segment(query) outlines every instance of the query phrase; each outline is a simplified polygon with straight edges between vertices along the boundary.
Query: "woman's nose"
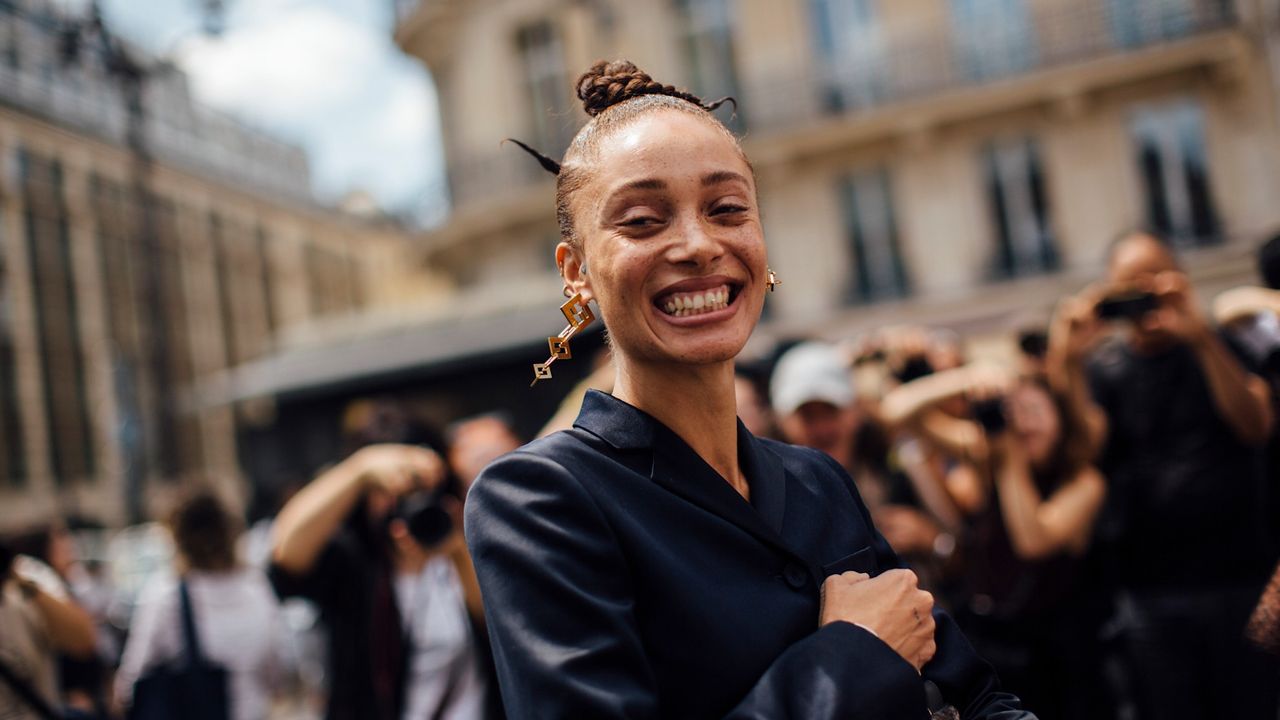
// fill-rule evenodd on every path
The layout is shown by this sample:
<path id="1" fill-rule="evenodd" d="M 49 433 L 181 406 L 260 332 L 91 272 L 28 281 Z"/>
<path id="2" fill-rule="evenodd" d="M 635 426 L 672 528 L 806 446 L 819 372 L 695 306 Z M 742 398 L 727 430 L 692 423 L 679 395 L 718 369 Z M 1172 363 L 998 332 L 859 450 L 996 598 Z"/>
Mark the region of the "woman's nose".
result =
<path id="1" fill-rule="evenodd" d="M 680 224 L 678 240 L 674 243 L 671 259 L 678 263 L 690 263 L 700 266 L 707 264 L 721 255 L 723 251 L 722 245 L 698 219 L 688 219 Z"/>

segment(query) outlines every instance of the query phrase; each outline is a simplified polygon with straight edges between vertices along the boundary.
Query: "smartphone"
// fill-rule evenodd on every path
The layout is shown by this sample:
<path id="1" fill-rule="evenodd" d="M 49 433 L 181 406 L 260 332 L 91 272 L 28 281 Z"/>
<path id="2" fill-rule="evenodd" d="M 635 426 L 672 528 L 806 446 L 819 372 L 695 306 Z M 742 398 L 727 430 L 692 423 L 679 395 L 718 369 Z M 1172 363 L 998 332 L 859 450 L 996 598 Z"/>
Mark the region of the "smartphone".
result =
<path id="1" fill-rule="evenodd" d="M 1148 313 L 1159 308 L 1159 300 L 1155 295 L 1149 292 L 1126 292 L 1107 296 L 1096 305 L 1096 312 L 1098 317 L 1105 320 L 1114 319 L 1125 320 L 1136 322 Z"/>

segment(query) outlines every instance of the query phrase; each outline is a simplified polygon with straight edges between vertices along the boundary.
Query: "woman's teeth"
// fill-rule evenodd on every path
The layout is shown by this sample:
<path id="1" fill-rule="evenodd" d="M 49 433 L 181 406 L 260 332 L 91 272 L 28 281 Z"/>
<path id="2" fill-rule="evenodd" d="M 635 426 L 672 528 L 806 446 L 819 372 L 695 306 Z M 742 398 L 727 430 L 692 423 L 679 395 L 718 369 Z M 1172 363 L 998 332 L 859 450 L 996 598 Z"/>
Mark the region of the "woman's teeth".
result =
<path id="1" fill-rule="evenodd" d="M 669 315 L 680 317 L 699 315 L 723 309 L 729 304 L 730 294 L 728 286 L 722 286 L 710 290 L 691 293 L 679 293 L 667 297 L 660 307 Z"/>

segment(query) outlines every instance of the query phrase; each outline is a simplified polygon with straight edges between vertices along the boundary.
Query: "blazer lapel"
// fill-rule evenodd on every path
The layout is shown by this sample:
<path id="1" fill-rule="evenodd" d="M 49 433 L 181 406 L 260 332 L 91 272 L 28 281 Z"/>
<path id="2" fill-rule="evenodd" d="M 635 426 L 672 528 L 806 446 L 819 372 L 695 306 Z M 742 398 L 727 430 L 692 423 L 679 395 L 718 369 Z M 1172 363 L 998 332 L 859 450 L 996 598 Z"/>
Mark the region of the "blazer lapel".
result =
<path id="1" fill-rule="evenodd" d="M 780 535 L 785 510 L 786 476 L 780 461 L 739 423 L 738 434 L 740 461 L 744 463 L 743 470 L 751 485 L 752 503 L 746 501 L 675 433 L 642 411 L 616 398 L 593 390 L 586 395 L 575 426 L 598 437 L 621 451 L 645 450 L 652 453 L 651 479 L 658 485 L 742 529 L 761 541 L 794 555 Z"/>
<path id="2" fill-rule="evenodd" d="M 790 480 L 779 458 L 739 422 L 738 435 L 740 461 L 743 465 L 743 471 L 750 483 L 752 503 L 759 514 L 773 531 L 781 537 L 785 514 L 787 487 Z"/>
<path id="3" fill-rule="evenodd" d="M 765 506 L 777 517 L 775 523 L 735 491 L 731 485 L 704 461 L 681 439 L 665 427 L 656 428 L 651 478 L 659 485 L 738 527 L 760 540 L 785 551 L 792 553 L 777 531 L 780 526 L 782 506 L 776 487 L 766 492 Z M 761 479 L 751 482 L 753 498 L 758 486 L 772 484 Z M 783 481 L 780 477 L 772 479 L 776 483 Z"/>

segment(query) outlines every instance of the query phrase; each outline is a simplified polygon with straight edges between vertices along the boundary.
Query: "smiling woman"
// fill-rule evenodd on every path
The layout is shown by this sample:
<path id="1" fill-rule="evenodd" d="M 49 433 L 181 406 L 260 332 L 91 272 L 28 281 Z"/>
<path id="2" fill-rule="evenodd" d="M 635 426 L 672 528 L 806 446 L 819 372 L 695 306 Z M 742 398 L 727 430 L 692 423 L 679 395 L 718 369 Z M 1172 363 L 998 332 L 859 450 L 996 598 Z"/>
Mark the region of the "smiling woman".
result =
<path id="1" fill-rule="evenodd" d="M 818 452 L 755 438 L 736 420 L 733 364 L 760 317 L 766 289 L 771 282 L 752 169 L 734 136 L 709 112 L 716 106 L 653 80 L 629 62 L 596 63 L 576 85 L 591 121 L 577 134 L 562 163 L 542 157 L 544 166 L 558 170 L 557 204 L 562 240 L 555 253 L 569 294 L 595 302 L 610 334 L 617 374 L 613 395 L 589 393 L 573 429 L 549 436 L 497 461 L 483 472 L 466 502 L 466 533 L 477 567 L 507 712 L 512 718 L 919 718 L 946 702 L 969 718 L 1027 719 L 1016 697 L 1000 691 L 994 675 L 875 530 L 851 480 L 835 462 Z"/>

